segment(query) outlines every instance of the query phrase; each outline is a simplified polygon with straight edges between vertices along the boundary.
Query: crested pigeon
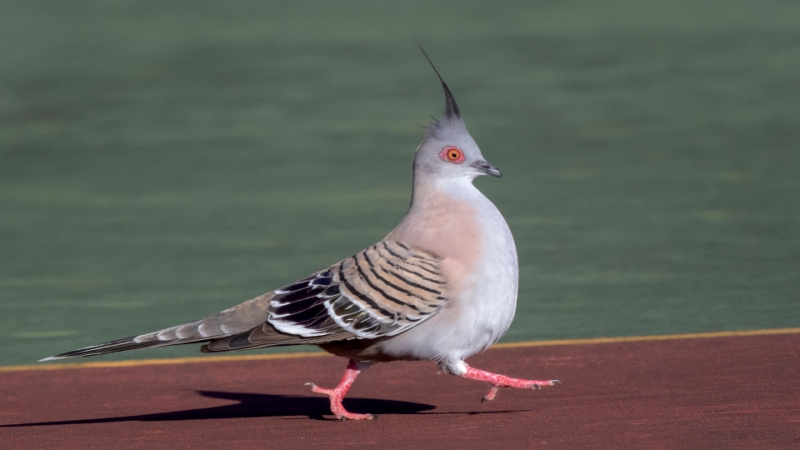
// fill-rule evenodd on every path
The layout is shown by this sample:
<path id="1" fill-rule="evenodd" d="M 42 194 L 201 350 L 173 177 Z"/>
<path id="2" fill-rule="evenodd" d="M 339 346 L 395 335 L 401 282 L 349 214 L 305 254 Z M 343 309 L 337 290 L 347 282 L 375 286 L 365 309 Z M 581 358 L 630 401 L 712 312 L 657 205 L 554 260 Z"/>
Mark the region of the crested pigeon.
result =
<path id="1" fill-rule="evenodd" d="M 329 390 L 309 383 L 313 392 L 328 395 L 332 412 L 338 419 L 366 420 L 374 416 L 348 412 L 341 402 L 359 373 L 376 363 L 400 360 L 432 360 L 447 374 L 492 383 L 483 401 L 492 400 L 500 387 L 532 389 L 555 385 L 559 380 L 532 380 L 512 378 L 470 367 L 464 360 L 496 343 L 508 329 L 515 314 L 518 283 L 518 263 L 515 242 L 506 221 L 494 204 L 473 185 L 473 179 L 484 174 L 500 178 L 503 174 L 486 160 L 468 132 L 451 91 L 426 53 L 420 48 L 442 84 L 447 102 L 443 116 L 431 123 L 413 158 L 413 184 L 410 208 L 399 224 L 380 242 L 319 272 L 202 320 L 56 355 L 40 361 L 92 356 L 137 349 L 203 342 L 202 352 L 218 352 L 312 343 L 335 355 L 350 359 L 340 385 Z"/>

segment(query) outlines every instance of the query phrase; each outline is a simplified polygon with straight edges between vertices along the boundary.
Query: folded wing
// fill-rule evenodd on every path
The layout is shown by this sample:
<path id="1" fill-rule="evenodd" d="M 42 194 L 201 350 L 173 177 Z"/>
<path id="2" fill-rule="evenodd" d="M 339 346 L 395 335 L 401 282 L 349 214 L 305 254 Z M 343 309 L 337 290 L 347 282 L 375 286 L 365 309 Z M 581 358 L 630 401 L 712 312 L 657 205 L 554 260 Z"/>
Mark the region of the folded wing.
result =
<path id="1" fill-rule="evenodd" d="M 270 300 L 267 319 L 263 325 L 243 333 L 210 343 L 205 347 L 205 351 L 221 351 L 263 346 L 308 343 L 321 343 L 352 339 L 369 339 L 396 335 L 435 315 L 448 302 L 445 293 L 446 282 L 440 270 L 440 259 L 431 253 L 411 248 L 400 242 L 383 241 L 325 270 L 276 291 Z M 276 339 L 291 337 L 290 342 L 276 343 Z"/>

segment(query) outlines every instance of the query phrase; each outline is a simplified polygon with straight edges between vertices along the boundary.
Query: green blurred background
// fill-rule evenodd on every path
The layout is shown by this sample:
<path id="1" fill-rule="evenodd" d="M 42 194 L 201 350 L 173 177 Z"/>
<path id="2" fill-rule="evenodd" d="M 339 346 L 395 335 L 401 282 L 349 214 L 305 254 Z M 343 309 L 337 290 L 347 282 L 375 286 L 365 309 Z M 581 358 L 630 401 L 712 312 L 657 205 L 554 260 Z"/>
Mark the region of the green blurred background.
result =
<path id="1" fill-rule="evenodd" d="M 800 326 L 800 4 L 795 1 L 600 1 L 432 2 L 4 1 L 0 12 L 0 365 L 29 364 L 44 356 L 204 317 L 318 270 L 381 239 L 404 214 L 409 201 L 411 157 L 429 117 L 443 110 L 441 87 L 414 43 L 419 38 L 452 88 L 471 131 L 486 157 L 504 171 L 505 178 L 476 181 L 508 218 L 520 253 L 521 281 L 518 315 L 505 341 L 733 330 Z M 107 359 L 147 358 L 197 354 L 195 346 L 124 353 Z"/>

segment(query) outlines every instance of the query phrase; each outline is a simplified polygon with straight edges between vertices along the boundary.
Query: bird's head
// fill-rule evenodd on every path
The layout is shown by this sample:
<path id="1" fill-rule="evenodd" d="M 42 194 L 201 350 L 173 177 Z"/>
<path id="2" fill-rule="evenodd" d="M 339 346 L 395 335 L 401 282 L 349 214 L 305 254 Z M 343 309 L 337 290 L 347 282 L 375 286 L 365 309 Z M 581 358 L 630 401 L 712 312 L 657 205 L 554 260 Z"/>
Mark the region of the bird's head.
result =
<path id="1" fill-rule="evenodd" d="M 414 168 L 415 176 L 425 177 L 434 176 L 440 179 L 467 179 L 471 180 L 478 176 L 487 175 L 502 177 L 501 172 L 494 166 L 486 161 L 477 145 L 467 130 L 463 120 L 458 106 L 450 90 L 422 48 L 420 48 L 439 78 L 444 89 L 446 100 L 445 113 L 438 119 L 433 121 L 428 128 L 427 136 L 417 149 L 414 160 Z"/>

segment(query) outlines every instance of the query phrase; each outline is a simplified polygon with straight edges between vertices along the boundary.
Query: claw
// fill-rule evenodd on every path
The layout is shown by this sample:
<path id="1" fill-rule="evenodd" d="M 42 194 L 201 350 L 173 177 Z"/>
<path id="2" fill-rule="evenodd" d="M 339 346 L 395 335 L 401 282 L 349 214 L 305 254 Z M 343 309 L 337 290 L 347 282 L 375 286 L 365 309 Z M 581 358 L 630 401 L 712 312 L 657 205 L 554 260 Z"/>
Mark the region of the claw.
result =
<path id="1" fill-rule="evenodd" d="M 554 383 L 563 384 L 560 380 L 551 380 L 551 383 Z"/>
<path id="2" fill-rule="evenodd" d="M 484 403 L 493 400 L 496 396 L 500 386 L 498 385 L 493 385 L 489 392 L 482 398 L 481 402 Z"/>

